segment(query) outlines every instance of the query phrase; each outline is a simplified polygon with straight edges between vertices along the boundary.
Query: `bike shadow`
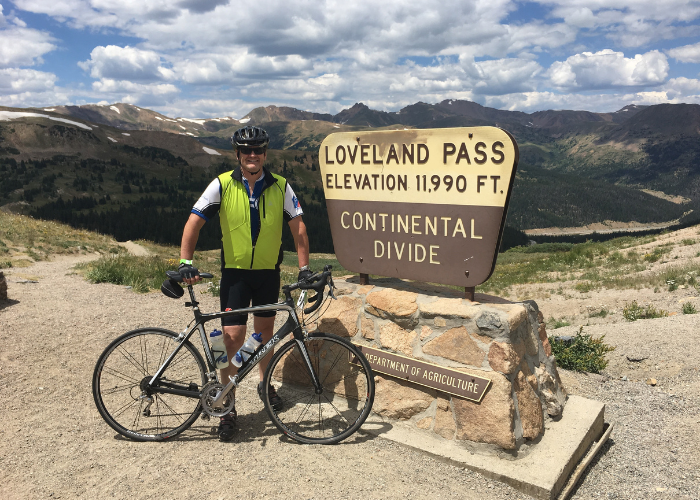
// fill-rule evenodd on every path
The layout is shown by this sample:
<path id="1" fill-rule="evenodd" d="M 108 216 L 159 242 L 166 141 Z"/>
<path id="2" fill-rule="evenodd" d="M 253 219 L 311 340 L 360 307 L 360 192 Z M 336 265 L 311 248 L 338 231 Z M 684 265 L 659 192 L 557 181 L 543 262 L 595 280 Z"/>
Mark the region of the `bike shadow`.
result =
<path id="1" fill-rule="evenodd" d="M 13 305 L 19 304 L 19 300 L 9 299 L 2 299 L 4 300 L 0 300 L 0 311 L 4 309 Z"/>

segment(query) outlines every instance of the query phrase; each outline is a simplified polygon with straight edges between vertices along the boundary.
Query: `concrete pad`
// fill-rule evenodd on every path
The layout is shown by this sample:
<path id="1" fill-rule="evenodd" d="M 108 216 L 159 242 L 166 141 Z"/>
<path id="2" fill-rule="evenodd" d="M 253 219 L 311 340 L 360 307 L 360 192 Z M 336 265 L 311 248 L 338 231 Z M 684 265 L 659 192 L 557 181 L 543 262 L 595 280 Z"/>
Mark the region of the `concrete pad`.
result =
<path id="1" fill-rule="evenodd" d="M 483 474 L 488 477 L 505 483 L 526 494 L 545 500 L 556 498 L 578 463 L 585 455 L 591 444 L 603 434 L 605 404 L 573 395 L 568 398 L 561 420 L 555 421 L 546 421 L 544 435 L 521 456 L 504 458 L 469 451 L 458 442 L 442 439 L 433 434 L 410 427 L 407 423 L 385 419 L 373 413 L 362 427 L 362 431 L 420 450 Z"/>

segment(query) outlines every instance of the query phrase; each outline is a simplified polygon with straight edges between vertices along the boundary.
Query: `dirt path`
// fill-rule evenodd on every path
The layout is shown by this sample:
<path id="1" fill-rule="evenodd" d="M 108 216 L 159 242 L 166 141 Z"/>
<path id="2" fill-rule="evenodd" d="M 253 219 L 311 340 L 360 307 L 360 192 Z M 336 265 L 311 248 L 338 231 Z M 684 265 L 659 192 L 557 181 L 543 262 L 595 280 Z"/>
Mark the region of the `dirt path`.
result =
<path id="1" fill-rule="evenodd" d="M 269 421 L 255 392 L 253 376 L 237 395 L 241 431 L 231 443 L 220 443 L 212 432 L 213 423 L 200 420 L 179 438 L 165 443 L 136 443 L 121 438 L 102 421 L 91 398 L 92 369 L 99 354 L 117 334 L 142 326 L 158 326 L 179 331 L 190 320 L 190 312 L 180 303 L 158 293 L 138 294 L 122 286 L 89 283 L 71 272 L 73 265 L 92 256 L 72 256 L 7 271 L 10 301 L 0 303 L 0 394 L 3 410 L 0 414 L 0 499 L 66 498 L 212 499 L 235 498 L 355 498 L 359 499 L 456 498 L 491 500 L 527 497 L 504 485 L 384 440 L 359 433 L 338 446 L 303 446 L 283 438 Z M 698 498 L 700 418 L 698 414 L 700 315 L 675 317 L 630 324 L 603 323 L 596 326 L 617 349 L 608 377 L 562 373 L 569 391 L 606 402 L 608 420 L 616 423 L 613 437 L 573 498 L 667 498 Z M 633 348 L 649 356 L 647 360 L 630 368 L 623 355 Z M 219 299 L 200 293 L 203 310 L 215 309 Z M 648 374 L 657 374 L 660 384 L 653 388 L 641 381 Z"/>
<path id="2" fill-rule="evenodd" d="M 119 242 L 118 244 L 123 247 L 127 249 L 130 254 L 136 256 L 147 256 L 151 254 L 147 249 L 140 245 L 130 240 L 125 242 Z"/>

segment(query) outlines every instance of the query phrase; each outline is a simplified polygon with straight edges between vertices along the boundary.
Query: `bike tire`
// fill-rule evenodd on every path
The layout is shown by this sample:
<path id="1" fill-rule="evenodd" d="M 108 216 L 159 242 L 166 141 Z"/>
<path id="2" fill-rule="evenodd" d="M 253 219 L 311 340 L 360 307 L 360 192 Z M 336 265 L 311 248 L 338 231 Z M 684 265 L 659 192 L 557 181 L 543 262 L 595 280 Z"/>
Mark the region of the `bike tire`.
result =
<path id="1" fill-rule="evenodd" d="M 174 394 L 152 393 L 153 402 L 147 415 L 143 413 L 147 403 L 141 396 L 146 394 L 142 389 L 144 380 L 151 377 L 177 345 L 178 333 L 158 328 L 144 328 L 127 332 L 113 341 L 99 357 L 94 370 L 92 382 L 93 395 L 98 411 L 107 424 L 120 434 L 130 439 L 138 441 L 161 441 L 172 437 L 182 432 L 192 425 L 202 411 L 200 400 Z M 206 382 L 206 365 L 197 349 L 187 340 L 161 377 L 162 380 L 192 389 L 196 386 L 199 391 Z"/>
<path id="2" fill-rule="evenodd" d="M 273 357 L 264 376 L 263 387 L 273 385 L 283 402 L 281 408 L 276 410 L 271 404 L 267 390 L 262 391 L 264 405 L 272 421 L 279 430 L 294 440 L 308 444 L 334 444 L 346 439 L 359 429 L 369 415 L 374 399 L 375 390 L 374 377 L 370 366 L 362 353 L 347 340 L 332 334 L 317 332 L 309 335 L 304 341 L 312 365 L 322 385 L 322 394 L 317 394 L 297 342 L 293 340 L 283 345 Z M 354 358 L 353 365 L 349 362 Z"/>

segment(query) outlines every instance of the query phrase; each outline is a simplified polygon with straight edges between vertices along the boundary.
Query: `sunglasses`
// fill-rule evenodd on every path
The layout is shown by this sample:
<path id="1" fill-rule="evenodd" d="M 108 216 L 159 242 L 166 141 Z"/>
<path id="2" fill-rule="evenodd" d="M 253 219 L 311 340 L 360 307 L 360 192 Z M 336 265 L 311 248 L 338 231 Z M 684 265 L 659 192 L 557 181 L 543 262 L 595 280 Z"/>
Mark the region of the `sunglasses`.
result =
<path id="1" fill-rule="evenodd" d="M 253 153 L 257 154 L 255 155 L 260 155 L 265 154 L 267 148 L 263 147 L 249 147 L 241 146 L 237 148 L 239 152 L 245 155 L 249 155 Z"/>

